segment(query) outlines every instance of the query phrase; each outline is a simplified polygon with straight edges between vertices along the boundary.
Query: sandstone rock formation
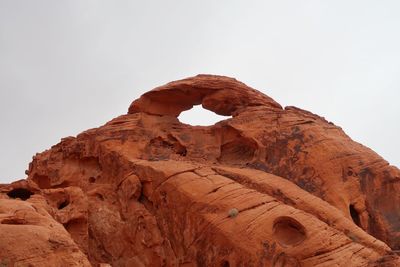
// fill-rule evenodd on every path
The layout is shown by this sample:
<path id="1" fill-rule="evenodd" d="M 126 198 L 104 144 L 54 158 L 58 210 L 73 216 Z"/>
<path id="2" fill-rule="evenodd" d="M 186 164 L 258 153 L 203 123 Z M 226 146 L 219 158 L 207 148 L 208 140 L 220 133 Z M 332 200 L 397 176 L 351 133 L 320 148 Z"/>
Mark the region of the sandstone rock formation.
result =
<path id="1" fill-rule="evenodd" d="M 220 76 L 200 75 L 195 77 L 173 82 L 150 91 L 132 103 L 127 114 L 114 119 L 102 126 L 65 139 L 50 149 L 34 156 L 27 172 L 27 179 L 0 186 L 0 266 L 216 266 L 220 267 L 243 266 L 305 267 L 310 266 L 400 266 L 400 260 L 396 253 L 400 246 L 400 171 L 371 150 L 351 140 L 339 127 L 312 113 L 293 107 L 283 108 L 272 99 L 234 79 Z M 208 127 L 191 126 L 181 123 L 177 118 L 180 113 L 198 104 L 216 113 L 233 117 Z"/>

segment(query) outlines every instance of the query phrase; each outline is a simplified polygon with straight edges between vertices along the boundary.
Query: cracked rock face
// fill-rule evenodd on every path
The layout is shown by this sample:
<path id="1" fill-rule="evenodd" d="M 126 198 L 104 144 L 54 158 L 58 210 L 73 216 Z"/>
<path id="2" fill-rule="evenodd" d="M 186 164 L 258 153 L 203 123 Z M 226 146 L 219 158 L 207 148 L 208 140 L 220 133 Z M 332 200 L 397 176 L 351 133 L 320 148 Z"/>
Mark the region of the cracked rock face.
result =
<path id="1" fill-rule="evenodd" d="M 262 266 L 287 267 L 310 266 L 400 266 L 400 260 L 396 253 L 400 248 L 400 171 L 371 150 L 351 140 L 339 127 L 312 113 L 293 107 L 283 108 L 271 98 L 231 78 L 211 75 L 200 75 L 164 85 L 146 93 L 132 103 L 127 114 L 114 119 L 99 128 L 86 131 L 75 137 L 67 137 L 50 149 L 36 155 L 29 167 L 27 179 L 0 186 L 0 266 L 219 266 Z M 233 117 L 209 127 L 195 127 L 181 123 L 177 118 L 180 113 L 198 104 L 220 115 L 229 115 Z"/>

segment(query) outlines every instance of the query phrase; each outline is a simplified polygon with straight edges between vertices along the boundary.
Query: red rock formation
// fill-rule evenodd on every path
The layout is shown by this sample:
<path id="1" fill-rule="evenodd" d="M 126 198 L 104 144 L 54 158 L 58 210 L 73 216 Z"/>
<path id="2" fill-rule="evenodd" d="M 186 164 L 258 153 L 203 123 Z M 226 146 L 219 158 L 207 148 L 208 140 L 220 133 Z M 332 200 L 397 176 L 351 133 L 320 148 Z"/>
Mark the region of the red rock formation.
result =
<path id="1" fill-rule="evenodd" d="M 195 77 L 173 82 L 150 91 L 131 104 L 128 114 L 114 119 L 101 127 L 84 132 L 76 137 L 68 137 L 50 149 L 35 156 L 29 167 L 27 179 L 0 187 L 0 265 L 66 266 L 171 266 L 400 266 L 400 260 L 394 251 L 400 248 L 400 234 L 399 191 L 400 171 L 369 149 L 353 141 L 338 127 L 318 116 L 294 107 L 283 108 L 272 99 L 234 79 L 220 76 L 200 75 Z M 234 117 L 208 127 L 195 127 L 180 123 L 177 118 L 180 113 L 198 104 L 221 115 L 230 115 Z"/>

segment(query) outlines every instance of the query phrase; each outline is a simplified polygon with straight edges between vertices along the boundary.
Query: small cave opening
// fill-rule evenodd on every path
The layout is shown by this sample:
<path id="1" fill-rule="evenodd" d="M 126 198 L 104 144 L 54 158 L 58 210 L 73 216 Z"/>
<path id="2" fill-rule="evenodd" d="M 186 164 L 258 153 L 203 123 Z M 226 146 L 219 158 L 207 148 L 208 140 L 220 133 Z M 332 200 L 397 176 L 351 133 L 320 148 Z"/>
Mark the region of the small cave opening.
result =
<path id="1" fill-rule="evenodd" d="M 276 219 L 273 226 L 273 232 L 276 239 L 281 246 L 286 247 L 293 247 L 298 245 L 304 241 L 307 237 L 306 230 L 304 226 L 299 222 L 293 218 L 285 216 Z"/>
<path id="2" fill-rule="evenodd" d="M 70 204 L 69 200 L 65 200 L 59 204 L 58 207 L 59 210 L 63 209 L 69 205 Z"/>
<path id="3" fill-rule="evenodd" d="M 357 226 L 361 227 L 361 223 L 360 216 L 359 212 L 356 210 L 353 204 L 352 203 L 349 207 L 350 214 L 353 221 Z"/>
<path id="4" fill-rule="evenodd" d="M 34 193 L 27 189 L 23 188 L 15 188 L 7 193 L 7 195 L 11 198 L 15 199 L 18 198 L 25 201 L 26 200 L 30 198 Z"/>
<path id="5" fill-rule="evenodd" d="M 229 261 L 225 261 L 227 260 L 223 261 L 221 264 L 221 267 L 230 267 L 230 265 Z"/>
<path id="6" fill-rule="evenodd" d="M 192 126 L 211 126 L 223 120 L 229 119 L 233 117 L 231 116 L 222 116 L 203 108 L 201 105 L 195 105 L 192 109 L 182 112 L 178 118 L 180 122 L 191 125 Z"/>

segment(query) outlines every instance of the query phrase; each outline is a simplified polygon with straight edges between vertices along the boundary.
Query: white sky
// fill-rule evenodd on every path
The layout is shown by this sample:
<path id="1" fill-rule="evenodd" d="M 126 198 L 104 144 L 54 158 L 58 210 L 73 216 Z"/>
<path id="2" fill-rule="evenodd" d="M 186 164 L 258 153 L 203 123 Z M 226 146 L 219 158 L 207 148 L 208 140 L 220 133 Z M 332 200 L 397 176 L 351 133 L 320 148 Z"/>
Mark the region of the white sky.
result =
<path id="1" fill-rule="evenodd" d="M 323 116 L 341 126 L 354 139 L 372 148 L 394 165 L 400 166 L 399 144 L 400 46 L 400 1 L 337 0 L 313 1 L 286 0 L 266 1 L 205 0 L 133 1 L 67 0 L 62 1 L 46 0 L 0 0 L 0 182 L 7 182 L 25 177 L 24 172 L 33 155 L 59 142 L 62 137 L 74 135 L 89 128 L 96 127 L 127 111 L 129 104 L 147 90 L 170 81 L 204 73 L 232 76 L 265 93 L 283 105 L 295 105 Z M 198 117 L 192 116 L 195 125 Z"/>

